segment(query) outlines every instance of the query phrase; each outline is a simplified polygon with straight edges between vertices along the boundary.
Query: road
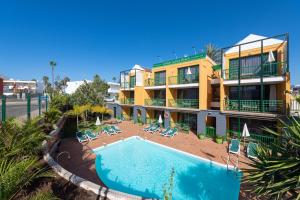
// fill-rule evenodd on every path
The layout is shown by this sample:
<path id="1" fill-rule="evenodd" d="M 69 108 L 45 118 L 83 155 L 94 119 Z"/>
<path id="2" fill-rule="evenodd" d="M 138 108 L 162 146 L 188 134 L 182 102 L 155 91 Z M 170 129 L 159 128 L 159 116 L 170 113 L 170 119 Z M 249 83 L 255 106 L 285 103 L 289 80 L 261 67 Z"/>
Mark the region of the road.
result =
<path id="1" fill-rule="evenodd" d="M 6 102 L 6 114 L 7 118 L 12 117 L 23 119 L 26 119 L 27 115 L 27 101 L 18 100 L 14 101 L 10 99 Z M 39 99 L 35 98 L 31 100 L 31 116 L 33 117 L 38 115 L 38 100 Z M 42 110 L 45 110 L 45 102 L 42 102 Z M 0 110 L 0 117 L 2 120 L 2 110 L 1 108 Z M 0 105 L 2 109 L 2 103 L 0 103 Z"/>

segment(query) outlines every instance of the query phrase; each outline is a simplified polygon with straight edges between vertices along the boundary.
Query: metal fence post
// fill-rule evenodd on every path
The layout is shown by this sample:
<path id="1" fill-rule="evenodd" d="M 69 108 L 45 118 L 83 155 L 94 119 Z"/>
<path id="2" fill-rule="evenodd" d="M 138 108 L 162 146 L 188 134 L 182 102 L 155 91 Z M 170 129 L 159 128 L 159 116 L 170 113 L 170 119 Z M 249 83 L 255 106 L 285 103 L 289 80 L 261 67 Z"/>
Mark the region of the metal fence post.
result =
<path id="1" fill-rule="evenodd" d="M 5 122 L 6 118 L 6 96 L 4 95 L 2 95 L 2 122 Z"/>
<path id="2" fill-rule="evenodd" d="M 30 120 L 31 114 L 31 108 L 30 110 L 31 100 L 30 93 L 28 93 L 27 96 L 27 119 Z"/>
<path id="3" fill-rule="evenodd" d="M 39 93 L 38 100 L 38 105 L 39 113 L 39 117 L 41 114 L 41 95 Z"/>

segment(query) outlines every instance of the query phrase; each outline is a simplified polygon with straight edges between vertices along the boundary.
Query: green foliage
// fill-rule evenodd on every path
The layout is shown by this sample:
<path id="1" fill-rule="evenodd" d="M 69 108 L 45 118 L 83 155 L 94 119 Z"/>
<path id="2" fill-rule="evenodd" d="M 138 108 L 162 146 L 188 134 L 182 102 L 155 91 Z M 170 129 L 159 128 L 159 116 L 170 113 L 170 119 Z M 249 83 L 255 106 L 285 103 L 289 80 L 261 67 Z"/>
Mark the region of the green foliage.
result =
<path id="1" fill-rule="evenodd" d="M 253 159 L 253 163 L 249 165 L 253 168 L 245 170 L 244 182 L 246 182 L 252 186 L 252 192 L 256 194 L 259 197 L 266 197 L 269 199 L 300 199 L 300 195 L 299 191 L 300 187 L 300 121 L 294 118 L 291 118 L 288 123 L 284 122 L 281 122 L 283 126 L 281 134 L 277 133 L 270 129 L 265 128 L 266 131 L 279 137 L 279 143 L 271 143 L 269 148 L 264 145 L 259 145 L 257 152 L 257 159 Z"/>
<path id="2" fill-rule="evenodd" d="M 46 190 L 44 191 L 40 190 L 36 192 L 32 195 L 25 199 L 28 200 L 59 200 L 59 198 L 55 197 L 53 193 Z"/>
<path id="3" fill-rule="evenodd" d="M 49 111 L 44 112 L 44 119 L 45 123 L 50 124 L 55 124 L 59 119 L 62 115 L 62 112 L 56 108 L 54 107 L 53 107 L 48 110 Z"/>
<path id="4" fill-rule="evenodd" d="M 169 178 L 169 182 L 168 184 L 164 184 L 163 187 L 163 199 L 166 200 L 172 200 L 172 195 L 174 184 L 175 169 L 173 168 L 172 167 L 171 173 Z"/>
<path id="5" fill-rule="evenodd" d="M 221 53 L 220 49 L 215 45 L 210 43 L 206 45 L 205 48 L 206 54 L 213 60 L 217 63 L 220 63 L 221 61 Z"/>
<path id="6" fill-rule="evenodd" d="M 38 178 L 51 176 L 51 174 L 47 172 L 46 168 L 41 167 L 41 164 L 39 163 L 37 158 L 33 157 L 24 157 L 21 159 L 15 159 L 1 158 L 0 161 L 0 199 L 10 199 L 16 195 L 22 188 L 30 184 L 34 180 Z"/>
<path id="7" fill-rule="evenodd" d="M 80 85 L 77 89 L 74 94 L 71 95 L 71 103 L 74 105 L 88 105 L 86 104 L 95 105 L 99 105 L 103 106 L 104 104 L 104 97 L 105 97 L 107 93 L 107 89 L 109 88 L 108 84 L 104 81 L 97 75 L 95 75 L 94 78 L 93 82 L 89 83 L 85 81 L 84 84 Z"/>
<path id="8" fill-rule="evenodd" d="M 47 138 L 46 134 L 42 130 L 40 124 L 39 126 L 39 121 L 33 119 L 25 122 L 25 124 L 21 126 L 16 123 L 12 118 L 3 123 L 0 129 L 0 157 L 4 158 L 5 157 L 12 158 L 18 156 L 25 156 L 37 155 L 40 153 L 42 146 L 42 141 Z"/>
<path id="9" fill-rule="evenodd" d="M 42 149 L 42 142 L 48 137 L 41 131 L 40 121 L 39 119 L 35 119 L 27 121 L 22 125 L 18 124 L 15 120 L 10 119 L 1 125 L 0 132 L 0 199 L 11 199 L 15 196 L 21 191 L 23 187 L 27 186 L 35 179 L 47 176 L 48 178 L 50 175 L 46 169 L 41 166 L 41 162 L 38 161 L 38 157 Z"/>
<path id="10" fill-rule="evenodd" d="M 52 108 L 57 109 L 63 112 L 64 112 L 70 109 L 70 96 L 65 94 L 61 94 L 57 92 L 53 93 L 52 92 L 51 100 L 49 105 L 50 109 Z"/>

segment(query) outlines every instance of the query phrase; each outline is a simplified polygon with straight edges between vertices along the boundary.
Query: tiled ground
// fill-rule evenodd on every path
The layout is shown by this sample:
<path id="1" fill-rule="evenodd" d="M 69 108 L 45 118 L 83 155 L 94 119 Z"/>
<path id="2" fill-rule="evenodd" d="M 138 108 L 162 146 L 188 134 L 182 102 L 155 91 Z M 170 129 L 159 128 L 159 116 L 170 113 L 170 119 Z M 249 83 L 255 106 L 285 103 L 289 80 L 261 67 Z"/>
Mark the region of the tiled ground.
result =
<path id="1" fill-rule="evenodd" d="M 122 133 L 113 136 L 109 136 L 105 134 L 100 134 L 99 138 L 93 141 L 81 144 L 75 139 L 64 139 L 59 146 L 59 152 L 67 151 L 70 153 L 71 159 L 67 159 L 67 154 L 61 154 L 58 158 L 58 162 L 68 170 L 90 181 L 103 185 L 97 176 L 94 163 L 95 155 L 90 151 L 94 148 L 132 136 L 137 135 L 146 139 L 162 144 L 211 160 L 212 160 L 226 165 L 228 144 L 226 143 L 222 144 L 218 144 L 211 140 L 212 139 L 199 140 L 195 134 L 191 132 L 189 134 L 181 133 L 171 138 L 161 136 L 157 133 L 154 134 L 143 132 L 143 126 L 136 125 L 131 122 L 125 121 L 117 125 L 122 129 Z M 247 158 L 242 147 L 239 159 L 240 169 L 249 167 L 244 163 L 251 162 Z M 54 156 L 57 160 L 58 151 Z M 234 162 L 237 157 L 232 156 Z"/>

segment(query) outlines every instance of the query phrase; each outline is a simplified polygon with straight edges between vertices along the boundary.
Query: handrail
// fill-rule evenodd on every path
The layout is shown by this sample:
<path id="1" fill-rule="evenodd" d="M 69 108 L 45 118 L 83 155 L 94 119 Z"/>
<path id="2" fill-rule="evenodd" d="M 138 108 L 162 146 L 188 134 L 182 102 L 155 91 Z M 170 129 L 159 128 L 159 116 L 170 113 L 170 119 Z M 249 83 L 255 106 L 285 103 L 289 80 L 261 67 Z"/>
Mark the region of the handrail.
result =
<path id="1" fill-rule="evenodd" d="M 121 104 L 134 104 L 134 98 L 124 98 L 122 99 L 121 100 Z"/>
<path id="2" fill-rule="evenodd" d="M 199 108 L 199 100 L 197 99 L 169 99 L 169 105 L 170 107 L 187 108 Z"/>
<path id="3" fill-rule="evenodd" d="M 148 87 L 151 86 L 159 86 L 166 85 L 166 80 L 165 78 L 161 79 L 157 79 L 149 78 L 145 80 L 144 81 L 144 86 Z"/>
<path id="4" fill-rule="evenodd" d="M 152 106 L 165 106 L 166 104 L 166 100 L 164 99 L 145 99 L 145 105 Z"/>
<path id="5" fill-rule="evenodd" d="M 230 111 L 230 110 L 234 111 L 251 112 L 264 112 L 277 113 L 281 113 L 283 108 L 283 100 L 263 100 L 261 106 L 261 101 L 259 100 L 224 100 L 224 110 L 226 110 Z"/>

